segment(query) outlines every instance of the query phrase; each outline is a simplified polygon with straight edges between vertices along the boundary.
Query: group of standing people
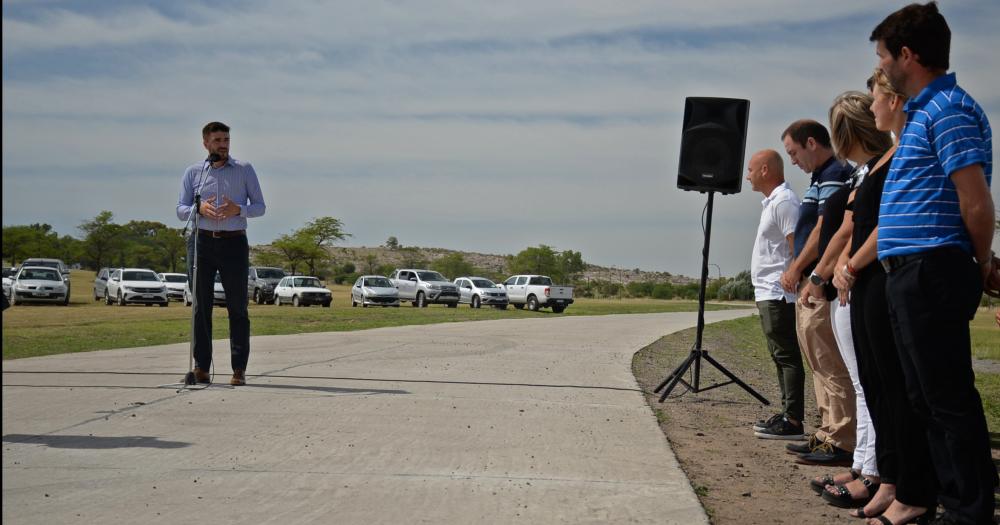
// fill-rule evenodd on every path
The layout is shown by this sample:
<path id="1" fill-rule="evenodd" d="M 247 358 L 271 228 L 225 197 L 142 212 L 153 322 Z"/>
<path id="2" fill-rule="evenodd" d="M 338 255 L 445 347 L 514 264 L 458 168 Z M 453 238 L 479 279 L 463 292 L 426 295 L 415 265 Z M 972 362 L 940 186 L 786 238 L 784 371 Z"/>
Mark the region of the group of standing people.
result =
<path id="1" fill-rule="evenodd" d="M 747 180 L 765 197 L 750 267 L 760 319 L 777 372 L 783 411 L 753 426 L 757 438 L 799 440 L 786 446 L 800 464 L 850 466 L 850 470 L 811 479 L 810 486 L 827 501 L 874 525 L 912 523 L 993 523 L 994 489 L 998 485 L 982 403 L 974 384 L 969 327 L 983 293 L 1000 290 L 1000 262 L 990 250 L 996 221 L 990 192 L 992 152 L 990 123 L 980 106 L 957 83 L 954 73 L 949 74 L 950 30 L 935 3 L 909 5 L 891 14 L 870 33 L 879 59 L 865 91 L 848 91 L 836 97 L 829 110 L 829 128 L 813 120 L 796 120 L 780 136 L 791 163 L 811 175 L 810 184 L 801 201 L 785 181 L 781 155 L 775 150 L 760 150 L 749 160 Z M 805 433 L 803 355 L 811 368 L 820 424 L 810 435 Z"/>

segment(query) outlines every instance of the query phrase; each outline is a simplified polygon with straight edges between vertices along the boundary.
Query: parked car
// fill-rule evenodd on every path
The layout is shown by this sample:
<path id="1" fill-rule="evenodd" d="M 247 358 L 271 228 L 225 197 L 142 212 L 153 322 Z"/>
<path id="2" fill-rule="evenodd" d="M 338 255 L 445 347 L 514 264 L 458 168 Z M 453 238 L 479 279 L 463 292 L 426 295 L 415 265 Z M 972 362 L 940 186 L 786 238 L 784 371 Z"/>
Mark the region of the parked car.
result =
<path id="1" fill-rule="evenodd" d="M 256 304 L 272 304 L 274 301 L 274 289 L 277 284 L 286 274 L 282 269 L 271 267 L 250 267 L 248 274 L 248 294 Z"/>
<path id="2" fill-rule="evenodd" d="M 94 300 L 97 301 L 104 299 L 108 280 L 110 276 L 112 269 L 108 268 L 101 268 L 97 274 L 94 281 L 93 292 Z"/>
<path id="3" fill-rule="evenodd" d="M 57 269 L 45 266 L 28 266 L 22 265 L 12 281 L 10 302 L 15 305 L 29 302 L 52 303 L 68 305 L 69 299 L 69 289 L 62 276 Z"/>
<path id="4" fill-rule="evenodd" d="M 286 276 L 280 280 L 275 288 L 275 305 L 290 304 L 296 307 L 318 304 L 328 308 L 332 302 L 332 294 L 330 290 L 323 286 L 318 278 L 310 276 Z"/>
<path id="5" fill-rule="evenodd" d="M 115 303 L 121 306 L 131 303 L 151 305 L 158 304 L 162 307 L 168 307 L 168 301 L 166 287 L 152 270 L 137 268 L 122 268 L 113 270 L 107 284 L 105 292 L 105 302 L 109 305 Z"/>
<path id="6" fill-rule="evenodd" d="M 63 261 L 59 259 L 47 258 L 29 258 L 22 261 L 20 267 L 26 267 L 30 266 L 37 267 L 48 267 L 56 269 L 60 273 L 67 288 L 67 301 L 71 290 L 70 271 Z"/>
<path id="7" fill-rule="evenodd" d="M 509 303 L 519 309 L 527 305 L 529 310 L 535 311 L 543 307 L 551 307 L 553 312 L 560 313 L 564 311 L 566 307 L 574 302 L 572 286 L 557 286 L 552 284 L 551 278 L 540 275 L 516 275 L 507 279 L 504 283 L 504 288 L 507 292 Z"/>
<path id="8" fill-rule="evenodd" d="M 226 296 L 224 288 L 221 281 L 221 275 L 217 272 L 214 279 L 213 292 L 213 304 L 224 306 L 226 305 Z M 186 282 L 184 289 L 184 302 L 185 306 L 192 306 L 192 297 L 190 287 L 190 282 Z"/>
<path id="9" fill-rule="evenodd" d="M 418 269 L 397 269 L 390 276 L 390 280 L 397 289 L 401 301 L 409 301 L 415 307 L 425 307 L 429 304 L 435 303 L 444 304 L 451 308 L 457 307 L 459 297 L 458 288 L 439 273 L 434 271 Z"/>
<path id="10" fill-rule="evenodd" d="M 508 299 L 506 291 L 502 288 L 488 279 L 480 277 L 461 277 L 453 281 L 458 288 L 460 296 L 459 303 L 464 304 L 468 304 L 473 308 L 480 308 L 481 305 L 493 306 L 500 309 L 506 309 L 508 305 Z"/>
<path id="11" fill-rule="evenodd" d="M 398 291 L 389 279 L 383 276 L 367 275 L 363 275 L 357 279 L 352 288 L 352 307 L 358 306 L 367 307 L 371 305 L 387 307 L 388 306 L 399 307 L 400 303 Z"/>
<path id="12" fill-rule="evenodd" d="M 10 267 L 4 267 L 2 270 L 2 284 L 3 288 L 2 290 L 3 296 L 7 298 L 9 302 L 12 299 L 11 294 L 13 279 L 16 273 L 16 268 Z"/>
<path id="13" fill-rule="evenodd" d="M 173 299 L 180 301 L 184 301 L 184 293 L 188 279 L 188 275 L 181 273 L 160 273 L 156 275 L 164 284 L 166 288 L 168 300 Z"/>

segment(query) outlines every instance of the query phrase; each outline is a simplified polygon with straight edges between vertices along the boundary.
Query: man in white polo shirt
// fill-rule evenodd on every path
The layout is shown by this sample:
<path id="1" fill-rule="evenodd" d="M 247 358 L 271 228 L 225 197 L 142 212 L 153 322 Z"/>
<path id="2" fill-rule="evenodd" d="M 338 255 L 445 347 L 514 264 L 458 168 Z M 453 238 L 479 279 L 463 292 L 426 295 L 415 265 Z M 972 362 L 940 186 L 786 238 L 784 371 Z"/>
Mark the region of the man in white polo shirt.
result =
<path id="1" fill-rule="evenodd" d="M 749 161 L 747 179 L 752 189 L 764 195 L 762 211 L 751 260 L 751 279 L 754 286 L 755 300 L 760 313 L 762 328 L 775 364 L 782 397 L 782 412 L 754 425 L 755 436 L 766 439 L 781 439 L 800 440 L 804 438 L 802 421 L 804 414 L 804 370 L 796 333 L 795 306 L 795 294 L 786 292 L 781 285 L 781 276 L 788 268 L 793 255 L 794 232 L 799 216 L 800 201 L 784 179 L 782 158 L 775 150 L 765 149 L 754 154 Z"/>

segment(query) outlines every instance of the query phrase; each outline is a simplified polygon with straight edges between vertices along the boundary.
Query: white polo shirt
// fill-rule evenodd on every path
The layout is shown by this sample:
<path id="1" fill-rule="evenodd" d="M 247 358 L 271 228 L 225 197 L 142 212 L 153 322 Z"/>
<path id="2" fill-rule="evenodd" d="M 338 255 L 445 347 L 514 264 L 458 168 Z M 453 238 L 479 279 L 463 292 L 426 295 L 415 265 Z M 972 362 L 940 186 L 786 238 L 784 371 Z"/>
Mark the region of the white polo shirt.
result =
<path id="1" fill-rule="evenodd" d="M 790 303 L 795 302 L 795 294 L 785 292 L 780 283 L 781 274 L 788 268 L 792 258 L 787 236 L 793 233 L 799 216 L 800 200 L 785 181 L 761 202 L 763 207 L 751 259 L 750 273 L 756 301 L 779 300 L 783 298 Z"/>

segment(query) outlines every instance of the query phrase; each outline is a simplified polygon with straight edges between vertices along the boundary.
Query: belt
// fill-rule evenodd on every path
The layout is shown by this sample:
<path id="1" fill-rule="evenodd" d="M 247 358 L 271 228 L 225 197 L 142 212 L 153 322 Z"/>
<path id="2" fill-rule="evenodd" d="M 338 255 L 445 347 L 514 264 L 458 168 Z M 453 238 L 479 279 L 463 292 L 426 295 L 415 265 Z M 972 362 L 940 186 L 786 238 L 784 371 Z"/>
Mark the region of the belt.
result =
<path id="1" fill-rule="evenodd" d="M 882 267 L 887 274 L 911 262 L 919 259 L 925 256 L 925 253 L 920 253 L 916 254 L 895 256 L 889 256 L 879 261 Z"/>
<path id="2" fill-rule="evenodd" d="M 246 230 L 225 231 L 226 230 L 217 231 L 211 230 L 199 229 L 199 234 L 209 237 L 216 238 L 229 238 L 245 236 L 246 234 Z"/>
<path id="3" fill-rule="evenodd" d="M 879 261 L 884 270 L 887 274 L 892 272 L 911 262 L 930 256 L 938 254 L 943 254 L 954 253 L 972 258 L 963 250 L 955 246 L 947 246 L 945 247 L 913 254 L 894 256 L 889 256 L 880 260 Z"/>

